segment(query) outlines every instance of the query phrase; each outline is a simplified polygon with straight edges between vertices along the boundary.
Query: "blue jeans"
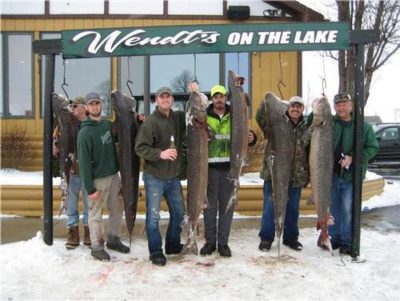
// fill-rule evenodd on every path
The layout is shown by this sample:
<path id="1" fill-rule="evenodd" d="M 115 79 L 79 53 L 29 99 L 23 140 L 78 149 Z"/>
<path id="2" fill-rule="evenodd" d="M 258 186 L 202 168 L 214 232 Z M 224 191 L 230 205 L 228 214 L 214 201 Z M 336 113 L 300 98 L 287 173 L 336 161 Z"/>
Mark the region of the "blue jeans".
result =
<path id="1" fill-rule="evenodd" d="M 342 246 L 342 247 L 351 248 L 352 236 L 352 209 L 353 181 L 346 181 L 334 174 L 332 179 L 331 198 L 330 210 L 334 218 L 334 225 L 330 225 L 328 228 L 332 243 Z"/>
<path id="2" fill-rule="evenodd" d="M 146 230 L 150 255 L 161 253 L 163 253 L 162 244 L 162 238 L 159 230 L 160 210 L 160 203 L 163 196 L 165 196 L 170 214 L 170 219 L 166 235 L 165 250 L 171 250 L 179 248 L 181 239 L 180 237 L 182 229 L 181 224 L 183 220 L 185 210 L 181 183 L 177 177 L 169 180 L 160 179 L 148 174 L 143 174 L 143 178 L 146 196 Z"/>
<path id="3" fill-rule="evenodd" d="M 82 189 L 82 194 L 84 207 L 83 216 L 83 224 L 88 226 L 88 212 L 89 208 L 88 197 L 87 193 L 82 184 L 81 177 L 75 175 L 71 175 L 69 185 L 69 193 L 67 203 L 67 214 L 68 218 L 67 225 L 68 228 L 79 225 L 79 217 L 80 219 L 79 210 L 79 193 Z"/>
<path id="4" fill-rule="evenodd" d="M 283 241 L 297 241 L 299 234 L 298 224 L 299 214 L 299 206 L 301 194 L 301 187 L 293 187 L 289 184 L 288 191 L 288 200 L 286 209 L 284 226 L 283 233 Z M 263 210 L 261 224 L 261 228 L 259 234 L 260 240 L 266 240 L 273 241 L 275 236 L 275 224 L 274 207 L 274 203 L 272 199 L 272 181 L 264 181 L 264 185 L 263 190 L 264 197 Z"/>

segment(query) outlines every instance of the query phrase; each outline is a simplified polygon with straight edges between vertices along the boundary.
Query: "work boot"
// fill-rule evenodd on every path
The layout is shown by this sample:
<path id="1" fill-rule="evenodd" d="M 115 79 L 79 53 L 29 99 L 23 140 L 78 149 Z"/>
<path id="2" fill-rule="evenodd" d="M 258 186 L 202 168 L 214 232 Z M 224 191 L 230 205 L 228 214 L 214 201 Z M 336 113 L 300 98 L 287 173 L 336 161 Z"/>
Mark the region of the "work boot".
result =
<path id="1" fill-rule="evenodd" d="M 114 250 L 119 252 L 122 253 L 129 253 L 130 249 L 129 247 L 124 245 L 119 238 L 114 238 L 110 240 L 108 240 L 106 245 L 108 249 Z"/>
<path id="2" fill-rule="evenodd" d="M 345 255 L 351 255 L 351 249 L 350 247 L 342 246 L 341 245 L 339 252 L 340 254 Z"/>
<path id="3" fill-rule="evenodd" d="M 90 248 L 91 246 L 90 231 L 88 226 L 86 225 L 84 225 L 84 239 L 83 244 L 89 247 Z"/>
<path id="4" fill-rule="evenodd" d="M 167 260 L 163 253 L 157 253 L 150 256 L 150 259 L 154 265 L 163 266 L 165 266 Z"/>
<path id="5" fill-rule="evenodd" d="M 96 259 L 102 261 L 110 261 L 110 255 L 103 249 L 95 251 L 93 250 L 91 251 L 91 255 Z"/>
<path id="6" fill-rule="evenodd" d="M 165 253 L 168 255 L 176 254 L 180 254 L 181 250 L 182 252 L 183 244 L 179 244 L 179 246 L 175 248 L 169 249 L 166 248 Z"/>
<path id="7" fill-rule="evenodd" d="M 271 249 L 272 241 L 268 240 L 261 240 L 258 247 L 259 249 L 260 250 L 266 252 L 264 251 L 269 251 Z"/>
<path id="8" fill-rule="evenodd" d="M 302 244 L 297 240 L 291 240 L 285 241 L 284 239 L 283 243 L 284 245 L 289 247 L 290 248 L 297 251 L 301 251 L 303 248 Z"/>
<path id="9" fill-rule="evenodd" d="M 207 255 L 211 255 L 216 249 L 216 244 L 207 243 L 201 248 L 200 253 L 200 254 L 204 256 Z"/>
<path id="10" fill-rule="evenodd" d="M 220 255 L 220 256 L 225 257 L 230 257 L 232 256 L 231 251 L 228 245 L 227 244 L 225 245 L 218 245 L 218 251 Z"/>
<path id="11" fill-rule="evenodd" d="M 69 229 L 67 241 L 65 244 L 66 248 L 69 249 L 75 249 L 78 245 L 79 247 L 79 239 L 80 241 L 79 234 L 79 227 L 77 226 L 73 226 L 69 228 Z"/>

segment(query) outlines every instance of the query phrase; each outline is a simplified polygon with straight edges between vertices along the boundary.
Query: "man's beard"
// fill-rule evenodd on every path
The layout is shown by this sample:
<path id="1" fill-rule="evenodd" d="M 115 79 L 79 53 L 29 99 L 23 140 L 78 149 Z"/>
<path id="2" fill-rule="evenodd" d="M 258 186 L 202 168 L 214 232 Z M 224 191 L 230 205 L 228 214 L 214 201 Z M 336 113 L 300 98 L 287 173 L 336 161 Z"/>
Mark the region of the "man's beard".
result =
<path id="1" fill-rule="evenodd" d="M 220 101 L 218 101 L 214 103 L 214 107 L 218 109 L 221 109 L 225 107 L 225 106 L 224 102 Z"/>
<path id="2" fill-rule="evenodd" d="M 101 111 L 97 113 L 90 113 L 88 114 L 92 117 L 100 117 L 101 115 Z"/>

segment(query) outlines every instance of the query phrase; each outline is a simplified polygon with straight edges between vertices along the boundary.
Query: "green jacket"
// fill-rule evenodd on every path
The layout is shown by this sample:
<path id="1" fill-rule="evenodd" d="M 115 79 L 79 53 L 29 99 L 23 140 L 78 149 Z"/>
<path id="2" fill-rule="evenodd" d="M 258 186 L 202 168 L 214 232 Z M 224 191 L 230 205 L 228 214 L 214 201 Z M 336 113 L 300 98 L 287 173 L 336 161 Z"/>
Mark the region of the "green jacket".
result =
<path id="1" fill-rule="evenodd" d="M 172 111 L 168 117 L 163 114 L 157 109 L 148 117 L 145 120 L 141 126 L 135 142 L 135 148 L 136 154 L 144 160 L 144 173 L 146 173 L 161 179 L 168 180 L 178 176 L 180 172 L 182 157 L 182 147 L 185 135 L 185 131 L 186 127 L 185 122 L 185 113 L 180 111 Z M 171 135 L 174 136 L 175 145 L 178 153 L 177 160 L 173 161 L 169 160 L 164 160 L 160 158 L 161 151 L 170 148 L 170 141 Z"/>
<path id="2" fill-rule="evenodd" d="M 309 180 L 308 171 L 307 146 L 302 142 L 302 138 L 307 128 L 307 124 L 302 116 L 300 120 L 296 125 L 290 121 L 288 124 L 292 133 L 289 137 L 282 137 L 282 139 L 291 139 L 295 148 L 293 152 L 293 157 L 287 159 L 291 161 L 291 167 L 290 182 L 293 187 L 305 187 L 308 183 Z M 267 116 L 265 110 L 265 106 L 260 105 L 256 114 L 256 120 L 266 139 L 262 169 L 259 176 L 266 181 L 272 180 L 271 169 L 272 168 L 270 159 L 272 152 L 271 143 L 268 142 L 269 136 L 269 130 L 267 126 Z"/>
<path id="3" fill-rule="evenodd" d="M 336 149 L 340 140 L 341 134 L 343 130 L 343 151 L 345 155 L 353 156 L 354 148 L 354 136 L 355 128 L 354 115 L 348 123 L 342 124 L 336 114 L 333 118 L 334 147 Z M 378 144 L 374 133 L 372 127 L 368 122 L 364 122 L 363 129 L 363 139 L 362 162 L 362 173 L 364 179 L 365 177 L 369 159 L 370 160 L 376 155 L 378 148 Z M 353 179 L 353 167 L 348 172 L 344 172 L 343 175 L 344 179 L 350 181 Z"/>
<path id="4" fill-rule="evenodd" d="M 115 139 L 112 133 L 112 125 L 111 121 L 103 119 L 98 121 L 88 118 L 82 122 L 78 137 L 77 147 L 78 151 L 78 161 L 80 174 L 85 188 L 89 195 L 97 191 L 92 180 L 96 179 L 106 177 L 117 173 L 119 169 L 118 164 L 118 159 L 115 146 Z"/>
<path id="5" fill-rule="evenodd" d="M 213 110 L 213 106 L 211 103 L 207 109 L 207 120 L 209 127 L 212 132 L 214 136 L 210 141 L 208 147 L 208 163 L 217 163 L 230 162 L 230 147 L 231 149 L 230 141 L 231 123 L 230 112 L 230 108 L 227 104 L 226 107 L 225 114 L 221 117 L 216 114 Z"/>

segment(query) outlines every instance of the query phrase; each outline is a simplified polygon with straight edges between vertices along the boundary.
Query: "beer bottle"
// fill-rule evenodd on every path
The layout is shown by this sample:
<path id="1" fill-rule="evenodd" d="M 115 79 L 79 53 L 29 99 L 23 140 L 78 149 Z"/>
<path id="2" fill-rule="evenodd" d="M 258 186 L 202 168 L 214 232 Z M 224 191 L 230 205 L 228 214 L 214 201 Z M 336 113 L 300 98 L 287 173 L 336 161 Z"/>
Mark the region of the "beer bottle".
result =
<path id="1" fill-rule="evenodd" d="M 174 137 L 175 136 L 171 135 L 170 142 L 170 149 L 176 149 L 175 142 L 174 141 Z"/>

